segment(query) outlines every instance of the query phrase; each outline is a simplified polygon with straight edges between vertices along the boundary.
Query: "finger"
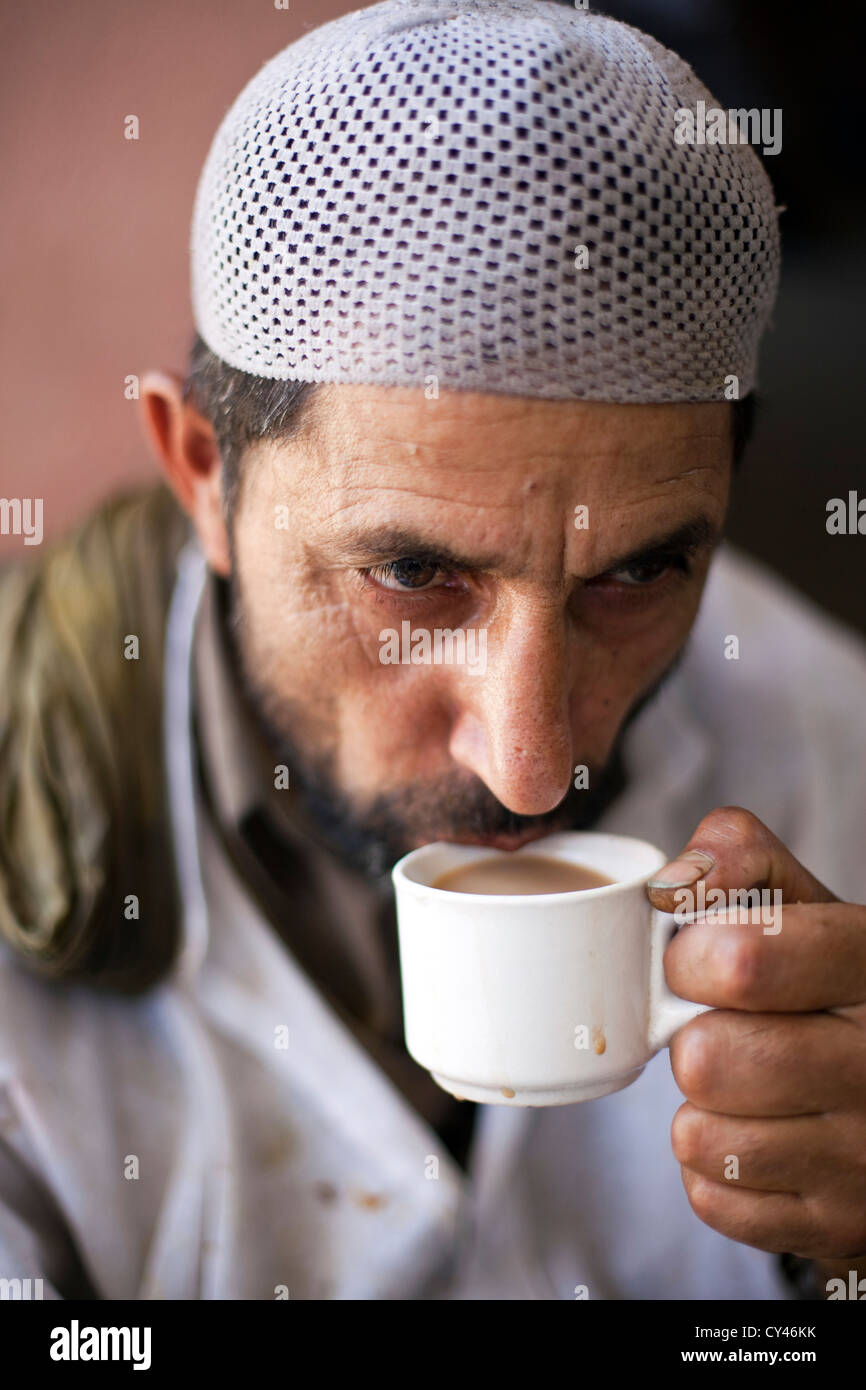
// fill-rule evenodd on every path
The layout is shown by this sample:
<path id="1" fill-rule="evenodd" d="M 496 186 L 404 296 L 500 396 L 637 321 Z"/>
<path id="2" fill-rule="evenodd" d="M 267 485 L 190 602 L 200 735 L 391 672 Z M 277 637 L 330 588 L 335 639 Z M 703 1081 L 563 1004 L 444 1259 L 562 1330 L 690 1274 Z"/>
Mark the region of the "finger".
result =
<path id="1" fill-rule="evenodd" d="M 852 1022 L 828 1013 L 792 1014 L 764 1014 L 717 1010 L 699 1016 L 677 1032 L 670 1044 L 671 1069 L 678 1087 L 687 1099 L 703 1110 L 738 1116 L 800 1116 L 858 1109 L 866 1097 L 866 1034 Z"/>
<path id="2" fill-rule="evenodd" d="M 770 934 L 760 924 L 760 915 L 749 924 L 732 924 L 722 913 L 682 926 L 670 942 L 664 954 L 664 975 L 670 988 L 681 997 L 721 1008 L 777 1012 L 818 1010 L 860 1004 L 866 1001 L 866 907 L 834 901 L 787 905 Z"/>
<path id="3" fill-rule="evenodd" d="M 755 816 L 743 808 L 727 806 L 713 811 L 701 821 L 690 840 L 678 856 L 656 874 L 646 887 L 653 906 L 672 913 L 679 907 L 674 896 L 677 891 L 690 888 L 702 879 L 707 890 L 763 888 L 771 894 L 778 889 L 784 902 L 824 902 L 836 900 L 835 895 L 796 860 L 784 844 Z"/>
<path id="4" fill-rule="evenodd" d="M 829 1244 L 809 1206 L 800 1196 L 791 1193 L 742 1190 L 693 1172 L 688 1167 L 681 1167 L 682 1179 L 692 1210 L 708 1226 L 736 1242 L 774 1253 L 791 1253 L 806 1258 L 834 1257 L 838 1252 Z"/>
<path id="5" fill-rule="evenodd" d="M 813 1198 L 827 1197 L 834 1206 L 842 1198 L 843 1174 L 845 1188 L 862 1201 L 866 1188 L 866 1160 L 861 1156 L 865 1125 L 848 1126 L 848 1137 L 835 1116 L 819 1115 L 776 1118 L 756 1118 L 714 1114 L 687 1102 L 676 1112 L 671 1129 L 672 1150 L 680 1163 L 704 1177 L 740 1188 L 793 1193 Z"/>
<path id="6" fill-rule="evenodd" d="M 692 1210 L 706 1224 L 737 1242 L 775 1253 L 786 1252 L 810 1259 L 860 1259 L 866 1246 L 866 1225 L 862 1205 L 855 1209 L 849 1201 L 827 1202 L 792 1193 L 741 1188 L 729 1182 L 718 1182 L 681 1165 L 681 1176 Z"/>

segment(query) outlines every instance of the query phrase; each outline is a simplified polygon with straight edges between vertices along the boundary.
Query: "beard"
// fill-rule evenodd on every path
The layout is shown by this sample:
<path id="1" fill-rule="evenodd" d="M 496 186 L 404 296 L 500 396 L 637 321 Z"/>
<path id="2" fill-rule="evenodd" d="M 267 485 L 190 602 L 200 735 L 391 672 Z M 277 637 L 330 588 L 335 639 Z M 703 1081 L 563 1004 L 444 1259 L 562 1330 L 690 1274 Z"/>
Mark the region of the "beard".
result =
<path id="1" fill-rule="evenodd" d="M 625 732 L 673 674 L 683 656 L 683 646 L 658 679 L 634 701 L 620 727 L 611 752 L 604 764 L 582 759 L 588 770 L 587 786 L 579 790 L 572 785 L 554 809 L 539 815 L 520 815 L 504 806 L 478 777 L 461 769 L 445 775 L 387 790 L 358 805 L 343 792 L 336 780 L 333 757 L 297 745 L 290 728 L 303 726 L 303 710 L 266 688 L 254 670 L 244 643 L 245 626 L 243 606 L 236 582 L 237 565 L 233 564 L 230 579 L 219 581 L 222 616 L 229 651 L 244 700 L 275 760 L 292 769 L 293 783 L 321 840 L 345 863 L 371 879 L 386 876 L 395 862 L 413 847 L 439 840 L 470 842 L 498 837 L 538 837 L 564 831 L 590 830 L 628 784 L 622 755 Z"/>

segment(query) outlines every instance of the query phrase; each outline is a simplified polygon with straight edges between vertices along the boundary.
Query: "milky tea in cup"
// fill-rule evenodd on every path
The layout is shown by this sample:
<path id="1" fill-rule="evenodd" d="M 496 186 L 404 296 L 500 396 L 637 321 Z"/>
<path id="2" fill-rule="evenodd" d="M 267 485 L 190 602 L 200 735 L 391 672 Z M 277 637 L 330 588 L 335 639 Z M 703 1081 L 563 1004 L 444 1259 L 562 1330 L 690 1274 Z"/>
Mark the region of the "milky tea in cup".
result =
<path id="1" fill-rule="evenodd" d="M 620 835 L 568 832 L 540 839 L 510 854 L 483 847 L 436 842 L 412 851 L 394 866 L 394 877 L 407 1051 L 443 1089 L 462 1099 L 499 1104 L 550 1106 L 597 1098 L 629 1085 L 678 1028 L 707 1008 L 672 995 L 664 980 L 662 955 L 677 926 L 674 916 L 654 909 L 646 896 L 646 884 L 670 856 L 647 842 Z"/>
<path id="2" fill-rule="evenodd" d="M 521 895 L 581 891 L 609 884 L 614 881 L 590 868 L 569 862 L 535 854 L 499 856 L 486 857 L 451 869 L 437 879 L 433 886 L 440 889 L 474 894 Z"/>

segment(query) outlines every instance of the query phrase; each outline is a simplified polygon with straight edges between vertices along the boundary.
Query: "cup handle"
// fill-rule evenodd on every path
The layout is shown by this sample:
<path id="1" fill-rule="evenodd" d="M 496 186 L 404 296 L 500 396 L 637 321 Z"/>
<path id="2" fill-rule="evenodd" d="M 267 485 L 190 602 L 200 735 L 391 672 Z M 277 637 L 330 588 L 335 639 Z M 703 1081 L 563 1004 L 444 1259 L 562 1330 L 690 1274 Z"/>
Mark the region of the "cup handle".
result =
<path id="1" fill-rule="evenodd" d="M 663 958 L 666 947 L 679 928 L 674 915 L 652 908 L 650 954 L 649 1029 L 648 1043 L 653 1054 L 668 1045 L 678 1029 L 702 1013 L 708 1011 L 711 1006 L 686 1000 L 674 994 L 667 985 L 664 975 Z"/>

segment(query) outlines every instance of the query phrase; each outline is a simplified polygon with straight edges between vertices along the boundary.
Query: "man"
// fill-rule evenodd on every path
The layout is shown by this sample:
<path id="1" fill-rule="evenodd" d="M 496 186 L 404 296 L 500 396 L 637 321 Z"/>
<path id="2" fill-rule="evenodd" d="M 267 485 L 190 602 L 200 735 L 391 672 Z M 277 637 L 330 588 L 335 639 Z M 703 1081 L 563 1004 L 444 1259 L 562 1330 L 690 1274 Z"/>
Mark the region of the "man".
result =
<path id="1" fill-rule="evenodd" d="M 625 25 L 537 0 L 387 1 L 311 32 L 263 67 L 225 117 L 202 172 L 192 227 L 193 300 L 198 334 L 187 379 L 153 371 L 142 381 L 146 428 L 183 511 L 162 490 L 109 507 L 37 569 L 6 576 L 2 636 L 6 664 L 0 1064 L 6 1108 L 0 1172 L 1 1271 L 61 1297 L 427 1299 L 817 1297 L 866 1259 L 866 914 L 862 860 L 865 661 L 862 645 L 758 567 L 719 545 L 778 271 L 777 215 L 767 176 L 748 145 L 678 143 L 676 113 L 712 99 L 681 60 Z M 711 1005 L 631 1087 L 597 1102 L 535 1110 L 454 1101 L 404 1049 L 389 868 L 403 851 L 438 838 L 510 850 L 556 829 L 593 827 L 652 839 L 673 861 L 648 890 L 655 905 L 673 912 L 681 889 L 782 893 L 781 930 L 765 933 L 756 913 L 683 926 L 665 955 L 667 982 L 680 996 Z M 487 669 L 382 660 L 387 632 L 483 632 Z"/>

